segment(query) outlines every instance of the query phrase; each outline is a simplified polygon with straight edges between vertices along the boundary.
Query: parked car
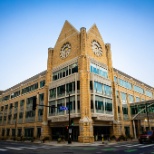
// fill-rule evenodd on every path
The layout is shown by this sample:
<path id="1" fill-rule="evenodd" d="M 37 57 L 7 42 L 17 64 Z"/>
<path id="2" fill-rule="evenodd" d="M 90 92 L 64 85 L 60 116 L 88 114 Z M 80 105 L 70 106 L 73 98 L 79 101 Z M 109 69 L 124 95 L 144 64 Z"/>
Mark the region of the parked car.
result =
<path id="1" fill-rule="evenodd" d="M 152 129 L 151 131 L 147 131 L 140 135 L 138 141 L 139 139 L 139 143 L 143 143 L 147 142 L 150 143 L 154 142 L 154 132 Z"/>

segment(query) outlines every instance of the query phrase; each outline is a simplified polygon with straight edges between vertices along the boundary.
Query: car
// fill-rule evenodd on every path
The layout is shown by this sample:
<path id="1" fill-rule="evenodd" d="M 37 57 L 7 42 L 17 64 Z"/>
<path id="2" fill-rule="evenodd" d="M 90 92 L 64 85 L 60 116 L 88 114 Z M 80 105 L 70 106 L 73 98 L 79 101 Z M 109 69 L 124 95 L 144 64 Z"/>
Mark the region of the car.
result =
<path id="1" fill-rule="evenodd" d="M 139 139 L 139 143 L 141 143 L 141 144 L 146 142 L 149 143 L 150 143 L 154 142 L 154 131 L 152 130 L 148 130 L 150 131 L 145 131 L 144 133 L 140 135 L 138 141 Z"/>

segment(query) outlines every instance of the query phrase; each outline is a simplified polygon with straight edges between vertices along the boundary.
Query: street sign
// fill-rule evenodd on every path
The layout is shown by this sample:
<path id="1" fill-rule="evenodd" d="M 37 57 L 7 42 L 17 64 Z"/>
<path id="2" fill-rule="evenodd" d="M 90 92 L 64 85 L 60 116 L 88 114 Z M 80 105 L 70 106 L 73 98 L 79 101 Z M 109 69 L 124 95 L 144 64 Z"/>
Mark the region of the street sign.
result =
<path id="1" fill-rule="evenodd" d="M 60 106 L 60 110 L 68 110 L 68 108 L 64 106 Z"/>

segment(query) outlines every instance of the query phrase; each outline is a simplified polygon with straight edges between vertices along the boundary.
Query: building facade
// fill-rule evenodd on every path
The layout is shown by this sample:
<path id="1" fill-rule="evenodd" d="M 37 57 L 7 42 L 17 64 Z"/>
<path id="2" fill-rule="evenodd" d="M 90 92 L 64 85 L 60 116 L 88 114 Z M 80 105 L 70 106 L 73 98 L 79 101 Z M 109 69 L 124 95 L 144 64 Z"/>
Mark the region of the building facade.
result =
<path id="1" fill-rule="evenodd" d="M 49 137 L 53 140 L 55 140 L 60 136 L 64 137 L 67 141 L 68 135 L 68 125 L 69 117 L 68 110 L 62 110 L 61 107 L 66 107 L 70 109 L 70 118 L 72 130 L 72 140 L 82 142 L 92 142 L 101 139 L 102 134 L 107 137 L 113 136 L 128 135 L 134 136 L 134 134 L 131 117 L 130 106 L 131 103 L 153 99 L 154 93 L 154 88 L 112 67 L 112 62 L 111 45 L 104 43 L 102 38 L 96 25 L 93 25 L 88 31 L 83 27 L 78 31 L 67 21 L 66 21 L 59 36 L 54 48 L 49 48 L 48 53 L 47 70 L 25 81 L 20 83 L 5 91 L 0 96 L 0 105 L 1 109 L 0 122 L 0 134 L 4 137 L 20 136 L 40 138 Z M 35 111 L 32 110 L 32 105 L 34 101 L 41 105 L 51 106 L 49 107 L 37 106 Z"/>

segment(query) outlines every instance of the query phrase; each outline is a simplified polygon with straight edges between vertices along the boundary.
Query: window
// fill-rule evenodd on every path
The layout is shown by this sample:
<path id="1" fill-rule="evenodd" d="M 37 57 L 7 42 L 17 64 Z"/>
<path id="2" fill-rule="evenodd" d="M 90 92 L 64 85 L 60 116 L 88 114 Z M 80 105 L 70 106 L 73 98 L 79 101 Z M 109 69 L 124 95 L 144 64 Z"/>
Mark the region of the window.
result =
<path id="1" fill-rule="evenodd" d="M 23 89 L 22 90 L 22 94 L 35 90 L 38 88 L 38 83 L 36 83 Z"/>
<path id="2" fill-rule="evenodd" d="M 19 119 L 22 119 L 23 117 L 23 112 L 20 112 L 19 115 Z"/>
<path id="3" fill-rule="evenodd" d="M 108 78 L 108 71 L 104 68 L 95 64 L 91 63 L 90 64 L 90 72 L 93 73 L 97 74 L 105 78 Z"/>
<path id="4" fill-rule="evenodd" d="M 132 86 L 130 82 L 129 84 L 129 82 L 119 78 L 119 85 L 124 87 L 128 89 L 132 89 Z"/>
<path id="5" fill-rule="evenodd" d="M 79 113 L 80 110 L 80 96 L 77 96 L 77 109 Z"/>
<path id="6" fill-rule="evenodd" d="M 60 85 L 62 86 L 57 87 L 57 92 L 58 96 L 64 96 L 65 94 L 65 85 Z"/>
<path id="7" fill-rule="evenodd" d="M 55 72 L 53 72 L 53 81 L 54 81 L 67 76 L 72 74 L 78 72 L 78 65 L 79 64 L 75 63 L 73 64 L 72 64 Z"/>
<path id="8" fill-rule="evenodd" d="M 55 98 L 56 98 L 56 88 L 51 89 L 49 91 L 50 95 L 50 99 Z"/>
<path id="9" fill-rule="evenodd" d="M 12 98 L 16 97 L 20 95 L 20 91 L 21 90 L 17 91 L 11 94 L 11 98 Z"/>
<path id="10" fill-rule="evenodd" d="M 129 98 L 129 103 L 133 103 L 134 101 L 134 96 L 130 95 L 128 96 Z"/>
<path id="11" fill-rule="evenodd" d="M 145 92 L 146 96 L 148 96 L 152 98 L 152 96 L 153 96 L 151 91 L 146 90 Z"/>
<path id="12" fill-rule="evenodd" d="M 43 104 L 44 98 L 44 93 L 40 94 L 39 93 L 39 98 L 40 104 Z"/>
<path id="13" fill-rule="evenodd" d="M 121 92 L 121 94 L 122 104 L 126 104 L 127 102 L 126 97 L 126 93 Z"/>
<path id="14" fill-rule="evenodd" d="M 104 108 L 103 97 L 96 96 L 95 99 L 95 104 L 96 112 L 100 113 L 104 113 Z M 93 102 L 92 101 L 92 103 L 93 103 Z"/>
<path id="15" fill-rule="evenodd" d="M 70 112 L 73 113 L 75 112 L 75 96 L 71 96 L 70 99 Z M 69 97 L 67 97 L 66 100 L 66 104 L 67 108 L 69 108 Z M 68 114 L 68 109 L 67 111 Z"/>
<path id="16" fill-rule="evenodd" d="M 144 90 L 138 86 L 134 85 L 134 91 L 135 91 L 142 94 L 144 93 Z"/>
<path id="17" fill-rule="evenodd" d="M 117 83 L 117 78 L 118 77 L 114 76 L 114 82 Z"/>
<path id="18" fill-rule="evenodd" d="M 17 136 L 20 137 L 21 137 L 22 133 L 22 129 L 20 129 L 22 128 L 18 129 L 18 133 Z"/>
<path id="19" fill-rule="evenodd" d="M 104 85 L 104 91 L 105 95 L 110 96 L 112 95 L 112 91 L 110 86 L 106 85 Z"/>
<path id="20" fill-rule="evenodd" d="M 112 111 L 112 100 L 110 99 L 105 99 L 105 109 L 106 113 L 111 113 Z"/>
<path id="21" fill-rule="evenodd" d="M 128 108 L 126 107 L 122 107 L 123 113 L 124 114 L 128 114 Z"/>
<path id="22" fill-rule="evenodd" d="M 40 88 L 44 87 L 45 85 L 45 80 L 41 81 L 40 82 Z"/>
<path id="23" fill-rule="evenodd" d="M 71 93 L 71 94 L 75 92 L 75 82 L 71 82 L 71 83 L 66 84 L 66 91 L 67 93 Z"/>
<path id="24" fill-rule="evenodd" d="M 140 102 L 140 98 L 138 97 L 137 96 L 135 101 L 137 102 Z"/>
<path id="25" fill-rule="evenodd" d="M 65 106 L 65 99 L 61 99 L 57 101 L 57 113 L 60 114 L 64 114 L 64 110 L 61 110 L 60 107 Z"/>
<path id="26" fill-rule="evenodd" d="M 21 100 L 20 103 L 20 107 L 24 106 L 24 100 Z"/>
<path id="27" fill-rule="evenodd" d="M 94 81 L 94 89 L 95 93 L 107 95 L 107 96 L 111 96 L 112 95 L 112 91 L 110 86 L 106 85 L 103 84 L 98 82 Z"/>
<path id="28" fill-rule="evenodd" d="M 56 112 L 56 108 L 55 110 L 56 105 L 56 101 L 53 101 L 49 102 L 49 107 L 50 105 L 49 110 L 49 115 L 54 115 Z"/>

